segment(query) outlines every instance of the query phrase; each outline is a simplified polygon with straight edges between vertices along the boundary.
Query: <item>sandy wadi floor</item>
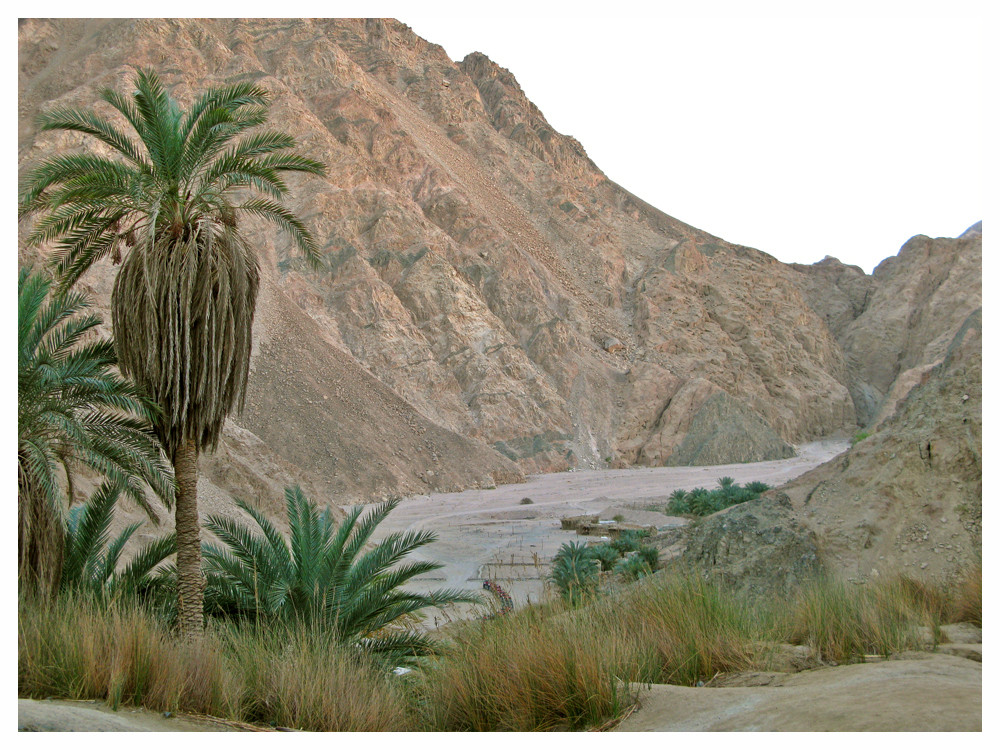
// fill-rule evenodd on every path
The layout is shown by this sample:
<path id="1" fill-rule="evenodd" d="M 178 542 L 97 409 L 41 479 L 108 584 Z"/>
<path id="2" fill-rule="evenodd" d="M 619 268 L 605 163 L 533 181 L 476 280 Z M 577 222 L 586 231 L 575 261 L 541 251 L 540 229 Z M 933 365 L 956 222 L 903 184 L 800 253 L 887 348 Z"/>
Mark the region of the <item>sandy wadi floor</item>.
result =
<path id="1" fill-rule="evenodd" d="M 795 457 L 779 461 L 700 467 L 669 467 L 576 471 L 531 476 L 526 483 L 499 486 L 494 489 L 414 496 L 405 499 L 380 527 L 376 539 L 397 531 L 412 529 L 435 530 L 438 540 L 422 549 L 419 558 L 443 562 L 444 568 L 414 581 L 413 589 L 456 588 L 480 589 L 484 579 L 497 580 L 512 596 L 517 605 L 541 598 L 551 558 L 564 542 L 592 539 L 561 529 L 561 517 L 596 513 L 604 520 L 621 514 L 627 522 L 664 527 L 684 525 L 684 519 L 650 511 L 650 506 L 663 506 L 675 489 L 713 488 L 721 476 L 732 476 L 739 484 L 759 480 L 776 487 L 802 474 L 847 449 L 847 441 L 829 440 L 800 445 Z M 447 620 L 449 613 L 438 613 L 437 617 Z"/>

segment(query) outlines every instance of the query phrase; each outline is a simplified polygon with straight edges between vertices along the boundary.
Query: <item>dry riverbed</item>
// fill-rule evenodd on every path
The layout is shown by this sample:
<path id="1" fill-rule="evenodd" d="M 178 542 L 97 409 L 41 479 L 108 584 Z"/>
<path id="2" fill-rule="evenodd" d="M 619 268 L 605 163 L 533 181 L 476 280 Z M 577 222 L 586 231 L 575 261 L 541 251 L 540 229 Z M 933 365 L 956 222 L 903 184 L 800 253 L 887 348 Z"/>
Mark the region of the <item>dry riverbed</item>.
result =
<path id="1" fill-rule="evenodd" d="M 582 539 L 574 531 L 561 530 L 561 517 L 596 513 L 604 520 L 619 515 L 627 522 L 664 527 L 684 525 L 684 519 L 648 510 L 652 506 L 665 506 L 673 490 L 716 486 L 718 478 L 730 475 L 740 484 L 758 480 L 778 487 L 848 449 L 845 440 L 826 440 L 799 446 L 795 457 L 778 461 L 698 467 L 666 467 L 613 470 L 584 470 L 531 476 L 525 483 L 498 486 L 494 489 L 413 496 L 405 499 L 378 529 L 377 539 L 396 531 L 423 529 L 435 531 L 438 540 L 420 550 L 419 558 L 439 561 L 444 568 L 415 580 L 413 589 L 454 588 L 480 589 L 484 579 L 496 580 L 513 596 L 516 605 L 538 600 L 544 594 L 544 580 L 552 557 L 564 542 Z M 439 623 L 462 612 L 432 614 Z"/>

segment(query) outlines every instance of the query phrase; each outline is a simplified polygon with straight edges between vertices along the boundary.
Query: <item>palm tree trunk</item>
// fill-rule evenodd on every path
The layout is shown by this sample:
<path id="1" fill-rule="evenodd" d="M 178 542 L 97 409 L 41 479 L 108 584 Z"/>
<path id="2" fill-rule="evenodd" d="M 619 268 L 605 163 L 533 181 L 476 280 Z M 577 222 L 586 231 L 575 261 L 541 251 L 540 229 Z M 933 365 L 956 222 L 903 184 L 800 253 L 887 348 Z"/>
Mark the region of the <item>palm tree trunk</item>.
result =
<path id="1" fill-rule="evenodd" d="M 186 440 L 176 449 L 173 459 L 176 484 L 175 522 L 177 553 L 177 624 L 180 635 L 185 638 L 199 637 L 203 629 L 203 605 L 204 581 L 201 566 L 200 527 L 197 507 L 198 447 L 194 441 Z"/>

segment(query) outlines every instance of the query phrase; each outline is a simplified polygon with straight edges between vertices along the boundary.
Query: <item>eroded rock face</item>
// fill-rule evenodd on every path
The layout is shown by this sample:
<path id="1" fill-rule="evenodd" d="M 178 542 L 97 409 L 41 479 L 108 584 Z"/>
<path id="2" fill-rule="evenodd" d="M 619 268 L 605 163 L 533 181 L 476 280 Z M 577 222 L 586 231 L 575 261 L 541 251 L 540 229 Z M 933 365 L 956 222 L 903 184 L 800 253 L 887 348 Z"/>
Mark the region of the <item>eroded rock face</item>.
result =
<path id="1" fill-rule="evenodd" d="M 720 392 L 742 405 L 732 418 L 764 422 L 782 442 L 795 442 L 855 427 L 844 359 L 834 338 L 795 283 L 795 271 L 760 252 L 728 243 L 662 213 L 607 179 L 573 138 L 556 133 L 508 72 L 477 52 L 458 63 L 395 20 L 27 20 L 19 25 L 19 160 L 22 171 L 44 154 L 84 147 L 85 139 L 58 133 L 38 134 L 31 123 L 34 113 L 57 104 L 92 107 L 102 86 L 128 91 L 135 66 L 155 66 L 182 105 L 206 87 L 253 79 L 274 93 L 272 121 L 298 138 L 301 151 L 328 164 L 328 178 L 291 179 L 290 207 L 303 217 L 329 258 L 323 271 L 313 271 L 289 251 L 287 239 L 251 221 L 247 230 L 261 239 L 263 267 L 277 294 L 317 323 L 301 343 L 304 350 L 366 370 L 425 420 L 514 460 L 525 471 L 669 461 L 707 399 Z M 351 440 L 381 440 L 353 430 L 339 403 L 305 396 L 322 424 L 342 424 L 343 440 L 299 424 L 294 442 L 304 461 L 347 493 L 352 483 L 376 493 L 411 490 L 402 468 L 378 469 L 369 480 L 348 480 L 321 440 L 343 447 Z M 479 461 L 462 481 L 471 482 L 498 467 Z M 263 414 L 250 410 L 240 424 L 265 431 Z M 425 477 L 434 464 L 408 453 Z M 274 362 L 277 372 L 292 371 L 291 358 Z M 260 309 L 257 319 L 266 327 L 274 310 Z M 268 351 L 267 357 L 292 357 L 290 349 Z M 287 389 L 314 386 L 289 380 Z"/>
<path id="2" fill-rule="evenodd" d="M 903 245 L 898 254 L 883 261 L 868 278 L 860 269 L 829 258 L 812 266 L 793 265 L 807 300 L 825 320 L 843 348 L 848 370 L 848 383 L 860 425 L 866 425 L 890 412 L 928 367 L 940 362 L 950 341 L 970 313 L 982 305 L 982 235 L 980 222 L 956 238 L 930 238 L 919 234 Z"/>
<path id="3" fill-rule="evenodd" d="M 982 347 L 981 310 L 969 315 L 944 352 L 943 361 L 929 371 L 900 404 L 895 414 L 881 423 L 873 433 L 839 457 L 782 487 L 792 501 L 796 517 L 818 535 L 822 562 L 838 575 L 860 581 L 901 572 L 917 578 L 944 581 L 982 560 Z"/>
<path id="4" fill-rule="evenodd" d="M 782 596 L 790 594 L 800 585 L 815 579 L 822 571 L 816 534 L 795 518 L 791 503 L 785 493 L 773 492 L 752 501 L 737 505 L 708 517 L 695 526 L 689 534 L 681 560 L 683 564 L 705 576 L 715 579 L 739 592 L 755 596 L 765 595 Z"/>

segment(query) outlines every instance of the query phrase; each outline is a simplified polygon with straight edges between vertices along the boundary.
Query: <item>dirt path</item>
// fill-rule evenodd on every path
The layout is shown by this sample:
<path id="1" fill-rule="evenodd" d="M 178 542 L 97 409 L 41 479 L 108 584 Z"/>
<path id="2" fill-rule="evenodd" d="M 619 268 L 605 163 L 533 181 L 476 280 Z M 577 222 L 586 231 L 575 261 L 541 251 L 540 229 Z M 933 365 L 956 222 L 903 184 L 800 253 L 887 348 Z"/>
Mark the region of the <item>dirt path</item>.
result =
<path id="1" fill-rule="evenodd" d="M 266 731 L 261 729 L 222 720 L 182 715 L 168 716 L 141 708 L 123 707 L 116 712 L 100 701 L 41 700 L 18 699 L 18 731 L 41 732 L 57 731 L 94 732 L 205 732 Z"/>
<path id="2" fill-rule="evenodd" d="M 712 488 L 721 476 L 731 476 L 739 483 L 760 480 L 776 487 L 802 474 L 847 449 L 847 442 L 830 440 L 801 445 L 796 457 L 779 461 L 702 467 L 672 467 L 577 471 L 531 476 L 526 483 L 499 486 L 495 489 L 415 496 L 405 499 L 380 527 L 377 539 L 396 531 L 424 529 L 436 531 L 438 540 L 424 548 L 420 557 L 444 563 L 443 569 L 417 579 L 414 588 L 480 588 L 484 577 L 500 581 L 518 604 L 541 597 L 547 565 L 562 543 L 579 539 L 573 532 L 561 530 L 560 517 L 596 513 L 607 519 L 619 514 L 629 521 L 661 527 L 684 525 L 684 519 L 647 512 L 648 505 L 664 505 L 674 489 Z M 523 498 L 531 498 L 531 504 L 522 504 Z"/>

